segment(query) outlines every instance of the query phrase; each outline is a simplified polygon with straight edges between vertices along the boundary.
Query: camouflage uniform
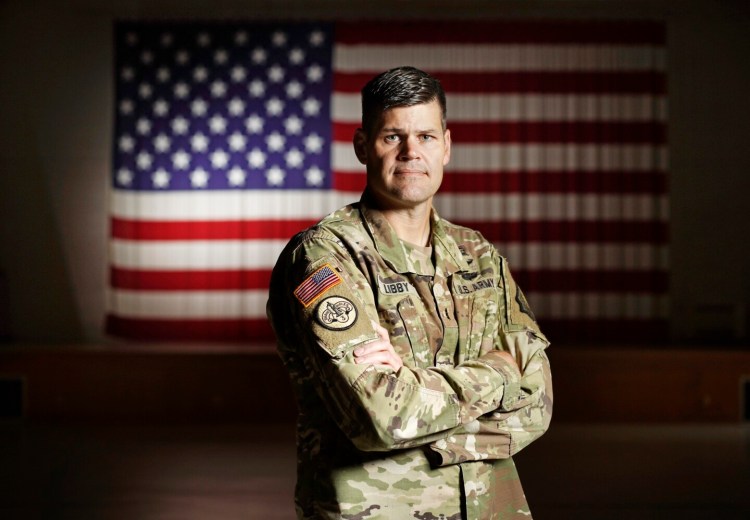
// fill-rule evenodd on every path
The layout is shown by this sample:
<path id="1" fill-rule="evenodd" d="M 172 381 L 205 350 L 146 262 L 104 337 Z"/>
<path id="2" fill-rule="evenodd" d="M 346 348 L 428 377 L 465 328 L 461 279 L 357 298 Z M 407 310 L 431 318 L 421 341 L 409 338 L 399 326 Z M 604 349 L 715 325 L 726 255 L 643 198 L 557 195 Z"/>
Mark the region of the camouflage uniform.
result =
<path id="1" fill-rule="evenodd" d="M 298 402 L 298 472 L 296 506 L 299 519 L 482 519 L 531 518 L 511 456 L 543 434 L 549 425 L 552 403 L 550 372 L 545 349 L 548 344 L 501 256 L 478 232 L 443 221 L 433 209 L 431 242 L 435 255 L 400 241 L 382 213 L 369 207 L 365 198 L 336 212 L 291 240 L 273 271 L 268 313 L 278 339 L 278 349 L 291 378 Z M 391 342 L 405 365 L 397 372 L 387 367 L 353 363 L 353 349 L 378 337 L 372 324 L 376 321 L 388 330 Z M 511 351 L 524 373 L 521 379 L 497 351 Z"/>

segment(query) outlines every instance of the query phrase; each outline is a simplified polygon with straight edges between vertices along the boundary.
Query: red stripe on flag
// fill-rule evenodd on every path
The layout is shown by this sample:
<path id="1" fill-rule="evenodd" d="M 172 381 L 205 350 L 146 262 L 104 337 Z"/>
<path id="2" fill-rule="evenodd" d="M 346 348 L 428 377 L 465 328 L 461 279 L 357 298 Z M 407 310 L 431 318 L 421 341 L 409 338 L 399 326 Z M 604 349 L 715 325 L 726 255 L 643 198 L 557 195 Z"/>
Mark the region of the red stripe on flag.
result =
<path id="1" fill-rule="evenodd" d="M 434 45 L 441 43 L 474 43 L 563 44 L 567 43 L 596 44 L 641 44 L 666 45 L 666 36 L 663 23 L 656 21 L 617 21 L 597 20 L 595 24 L 590 21 L 523 21 L 519 20 L 483 22 L 472 20 L 466 23 L 447 22 L 360 22 L 340 23 L 336 25 L 336 44 L 394 44 L 405 45 L 419 43 Z"/>
<path id="2" fill-rule="evenodd" d="M 668 291 L 668 275 L 666 271 L 658 270 L 610 270 L 576 269 L 554 270 L 550 269 L 532 270 L 513 270 L 514 276 L 526 292 L 542 293 L 563 291 L 596 293 L 603 292 L 637 293 L 664 292 Z M 206 270 L 184 271 L 139 270 L 111 268 L 112 287 L 124 290 L 161 291 L 264 290 L 268 290 L 272 270 L 230 270 L 214 271 Z"/>
<path id="3" fill-rule="evenodd" d="M 573 121 L 569 122 L 448 122 L 452 140 L 461 144 L 480 143 L 522 143 L 526 144 L 541 143 L 557 143 L 561 144 L 574 143 L 588 144 L 592 143 L 603 144 L 612 143 L 623 144 L 665 144 L 667 136 L 666 124 L 656 122 L 592 122 Z M 350 143 L 355 132 L 361 125 L 357 123 L 337 123 L 333 124 L 333 141 Z"/>
<path id="4" fill-rule="evenodd" d="M 117 289 L 155 291 L 176 291 L 195 290 L 200 291 L 223 290 L 239 290 L 268 289 L 270 283 L 271 269 L 245 270 L 162 270 L 128 269 L 112 267 L 110 271 L 111 286 Z"/>
<path id="5" fill-rule="evenodd" d="M 455 223 L 479 231 L 491 242 L 527 242 L 624 243 L 631 242 L 638 243 L 663 244 L 667 242 L 668 234 L 668 226 L 666 222 L 642 221 L 538 221 L 481 222 L 461 220 L 456 219 Z"/>
<path id="6" fill-rule="evenodd" d="M 569 221 L 474 221 L 455 219 L 455 223 L 481 231 L 488 240 L 496 242 L 587 242 L 618 243 L 627 242 L 650 243 L 666 243 L 668 235 L 668 227 L 665 222 L 655 221 L 585 221 L 581 220 Z M 150 228 L 147 234 L 148 238 L 144 239 L 133 233 L 127 238 L 135 240 L 185 240 L 196 239 L 188 225 L 180 230 L 185 234 L 180 234 L 172 227 L 164 237 L 159 236 L 156 228 Z M 241 234 L 234 235 L 227 233 L 222 221 L 212 223 L 221 229 L 221 233 L 207 232 L 206 237 L 224 240 L 242 240 L 248 238 Z"/>
<path id="7" fill-rule="evenodd" d="M 252 239 L 289 239 L 300 231 L 316 223 L 318 219 L 298 220 L 233 220 L 211 221 L 167 221 L 133 220 L 117 218 L 111 218 L 111 234 L 113 238 L 133 240 L 211 240 Z"/>
<path id="8" fill-rule="evenodd" d="M 638 94 L 661 95 L 667 92 L 666 74 L 660 71 L 596 72 L 584 71 L 550 72 L 527 72 L 523 71 L 503 72 L 472 72 L 468 71 L 454 72 L 434 71 L 434 75 L 441 83 L 445 91 L 452 95 L 459 94 L 511 94 L 515 93 L 534 94 Z M 334 77 L 334 90 L 343 93 L 359 93 L 363 87 L 373 76 L 371 72 L 363 73 L 337 72 Z"/>
<path id="9" fill-rule="evenodd" d="M 253 319 L 218 319 L 214 320 L 181 318 L 172 320 L 162 319 L 129 318 L 113 315 L 108 315 L 106 321 L 106 333 L 133 340 L 146 341 L 234 341 L 267 340 L 273 339 L 274 335 L 268 320 L 263 318 Z"/>
<path id="10" fill-rule="evenodd" d="M 662 195 L 668 192 L 668 179 L 665 172 L 655 171 L 644 172 L 622 171 L 514 171 L 474 172 L 463 171 L 459 172 L 445 172 L 440 193 L 518 193 L 529 194 L 540 193 L 547 194 L 560 193 L 583 194 L 614 194 L 618 195 L 631 194 Z M 351 172 L 336 171 L 333 180 L 335 189 L 350 192 L 360 192 L 364 189 L 366 178 L 365 171 Z"/>
<path id="11" fill-rule="evenodd" d="M 504 171 L 500 172 L 446 172 L 440 189 L 447 193 L 515 193 L 532 194 L 537 193 L 550 194 L 559 193 L 582 194 L 613 194 L 618 195 L 633 194 L 662 195 L 667 193 L 668 186 L 666 173 L 659 171 L 638 172 L 628 171 Z"/>
<path id="12" fill-rule="evenodd" d="M 627 293 L 641 293 L 664 292 L 668 291 L 668 272 L 661 270 L 633 271 L 627 270 L 514 270 L 513 275 L 526 293 L 568 292 L 572 293 L 581 292 L 597 293 L 604 292 Z"/>
<path id="13" fill-rule="evenodd" d="M 274 338 L 270 325 L 266 319 L 237 319 L 205 320 L 187 319 L 171 320 L 126 318 L 111 315 L 107 317 L 106 330 L 108 334 L 137 341 L 235 341 L 270 340 Z M 568 343 L 581 343 L 606 341 L 610 343 L 651 343 L 669 340 L 669 322 L 663 319 L 619 319 L 540 319 L 540 326 L 549 338 L 566 338 Z"/>

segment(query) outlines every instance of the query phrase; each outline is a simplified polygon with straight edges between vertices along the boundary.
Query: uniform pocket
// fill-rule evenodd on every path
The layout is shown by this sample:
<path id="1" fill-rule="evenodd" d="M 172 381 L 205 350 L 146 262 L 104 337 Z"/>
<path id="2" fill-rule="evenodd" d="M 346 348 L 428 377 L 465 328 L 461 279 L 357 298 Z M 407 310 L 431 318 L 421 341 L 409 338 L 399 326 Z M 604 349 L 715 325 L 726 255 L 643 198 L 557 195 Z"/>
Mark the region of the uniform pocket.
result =
<path id="1" fill-rule="evenodd" d="M 497 303 L 493 289 L 482 289 L 468 294 L 459 294 L 454 296 L 454 301 L 459 328 L 459 362 L 474 359 L 492 349 L 497 332 Z"/>
<path id="2" fill-rule="evenodd" d="M 413 361 L 415 367 L 420 368 L 425 368 L 431 366 L 431 350 L 423 322 L 410 296 L 399 301 L 396 306 L 398 315 L 400 319 L 400 327 L 396 327 L 393 331 L 399 333 L 397 337 L 392 336 L 391 341 L 394 346 L 403 351 L 407 350 L 410 357 Z M 404 360 L 404 357 L 400 351 L 399 353 Z"/>

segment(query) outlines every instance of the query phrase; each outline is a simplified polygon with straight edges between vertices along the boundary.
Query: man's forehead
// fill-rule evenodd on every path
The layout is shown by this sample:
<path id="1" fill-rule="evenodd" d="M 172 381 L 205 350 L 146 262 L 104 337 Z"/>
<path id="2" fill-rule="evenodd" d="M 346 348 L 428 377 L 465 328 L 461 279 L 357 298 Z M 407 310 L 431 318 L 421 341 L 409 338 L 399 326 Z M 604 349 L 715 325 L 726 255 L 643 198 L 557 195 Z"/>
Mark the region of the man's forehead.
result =
<path id="1" fill-rule="evenodd" d="M 442 109 L 437 101 L 412 105 L 392 107 L 385 110 L 380 113 L 376 124 L 378 130 L 387 129 L 400 129 L 406 126 L 413 127 L 417 127 L 422 130 L 431 130 L 442 129 Z"/>

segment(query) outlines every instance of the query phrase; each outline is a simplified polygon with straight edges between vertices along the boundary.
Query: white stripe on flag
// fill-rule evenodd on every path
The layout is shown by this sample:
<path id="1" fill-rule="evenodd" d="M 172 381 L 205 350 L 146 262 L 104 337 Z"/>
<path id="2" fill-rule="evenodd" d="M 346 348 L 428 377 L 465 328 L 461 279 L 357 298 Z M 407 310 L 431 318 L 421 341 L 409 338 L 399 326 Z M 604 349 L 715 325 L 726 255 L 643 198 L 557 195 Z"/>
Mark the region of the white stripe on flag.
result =
<path id="1" fill-rule="evenodd" d="M 111 309 L 124 318 L 165 319 L 239 319 L 264 318 L 268 294 L 266 290 L 224 291 L 150 291 L 112 290 L 110 294 Z M 667 315 L 668 300 L 666 296 L 655 297 L 651 295 L 603 293 L 581 293 L 573 294 L 551 293 L 527 293 L 527 297 L 536 317 L 557 319 L 598 318 L 616 319 L 621 318 L 640 318 L 645 319 L 662 318 Z"/>
<path id="2" fill-rule="evenodd" d="M 665 319 L 668 315 L 669 298 L 665 295 L 657 296 L 649 294 L 591 293 L 540 293 L 528 292 L 526 296 L 533 311 L 537 317 L 552 319 L 658 319 Z"/>
<path id="3" fill-rule="evenodd" d="M 202 241 L 198 240 L 182 241 L 137 241 L 113 239 L 110 244 L 111 264 L 116 267 L 128 269 L 181 270 L 198 270 L 271 269 L 288 240 L 246 240 Z"/>
<path id="4" fill-rule="evenodd" d="M 202 221 L 274 219 L 319 219 L 342 206 L 359 200 L 360 193 L 302 192 L 210 192 L 140 193 L 118 192 L 113 193 L 112 212 L 115 217 L 151 221 L 178 221 L 185 220 Z M 442 217 L 452 221 L 472 221 L 476 222 L 534 220 L 574 221 L 583 219 L 639 221 L 648 220 L 667 221 L 669 208 L 667 196 L 656 197 L 649 195 L 551 194 L 467 194 L 439 193 L 435 198 L 435 206 Z M 282 208 L 288 206 L 286 213 Z M 244 204 L 237 203 L 239 198 Z"/>
<path id="5" fill-rule="evenodd" d="M 113 190 L 111 200 L 111 212 L 114 217 L 130 219 L 175 221 L 188 220 L 271 220 L 318 219 L 343 206 L 359 200 L 360 194 L 345 193 L 329 191 L 285 190 L 264 190 L 181 192 L 133 192 L 121 190 Z"/>
<path id="6" fill-rule="evenodd" d="M 495 243 L 496 248 L 508 261 L 512 271 L 525 270 L 586 270 L 599 271 L 616 270 L 639 271 L 666 270 L 668 266 L 668 247 L 649 244 L 597 244 L 575 243 L 545 243 Z"/>
<path id="7" fill-rule="evenodd" d="M 521 221 L 528 222 L 537 220 L 560 221 L 593 220 L 602 221 L 668 221 L 668 196 L 656 197 L 649 195 L 551 194 L 513 194 L 438 194 L 434 202 L 439 214 L 449 220 L 480 222 L 503 221 Z"/>
<path id="8" fill-rule="evenodd" d="M 484 94 L 467 95 L 455 94 L 447 94 L 448 128 L 452 122 L 514 122 L 518 121 L 537 122 L 549 121 L 560 122 L 582 122 L 605 121 L 630 122 L 667 122 L 667 102 L 665 96 L 643 95 L 592 95 Z M 337 93 L 332 96 L 332 120 L 349 123 L 361 123 L 361 105 L 360 94 Z"/>
<path id="9" fill-rule="evenodd" d="M 452 172 L 462 171 L 543 170 L 563 171 L 640 170 L 647 171 L 666 170 L 668 161 L 667 146 L 641 145 L 560 144 L 454 144 L 451 148 L 451 160 L 446 170 Z M 332 166 L 335 171 L 362 171 L 362 166 L 354 154 L 350 143 L 334 142 L 332 148 Z"/>
<path id="10" fill-rule="evenodd" d="M 505 44 L 473 44 L 436 45 L 432 44 L 360 45 L 337 44 L 334 49 L 333 68 L 338 71 L 376 74 L 391 68 L 407 64 L 435 73 L 450 71 L 462 72 L 535 71 L 660 71 L 665 69 L 665 50 L 661 47 L 645 45 L 551 45 Z"/>
<path id="11" fill-rule="evenodd" d="M 110 295 L 112 308 L 119 316 L 125 318 L 168 319 L 213 318 L 217 319 L 254 318 L 265 317 L 265 308 L 268 297 L 268 290 L 222 291 L 150 291 L 112 290 Z"/>
<path id="12" fill-rule="evenodd" d="M 125 269 L 164 270 L 240 270 L 271 269 L 287 240 L 260 240 L 172 241 L 150 241 L 144 242 L 114 239 L 111 246 L 111 264 L 115 267 Z M 619 270 L 638 271 L 663 270 L 668 268 L 668 247 L 648 244 L 610 244 L 546 243 L 495 243 L 499 253 L 507 258 L 513 271 L 524 270 Z"/>

